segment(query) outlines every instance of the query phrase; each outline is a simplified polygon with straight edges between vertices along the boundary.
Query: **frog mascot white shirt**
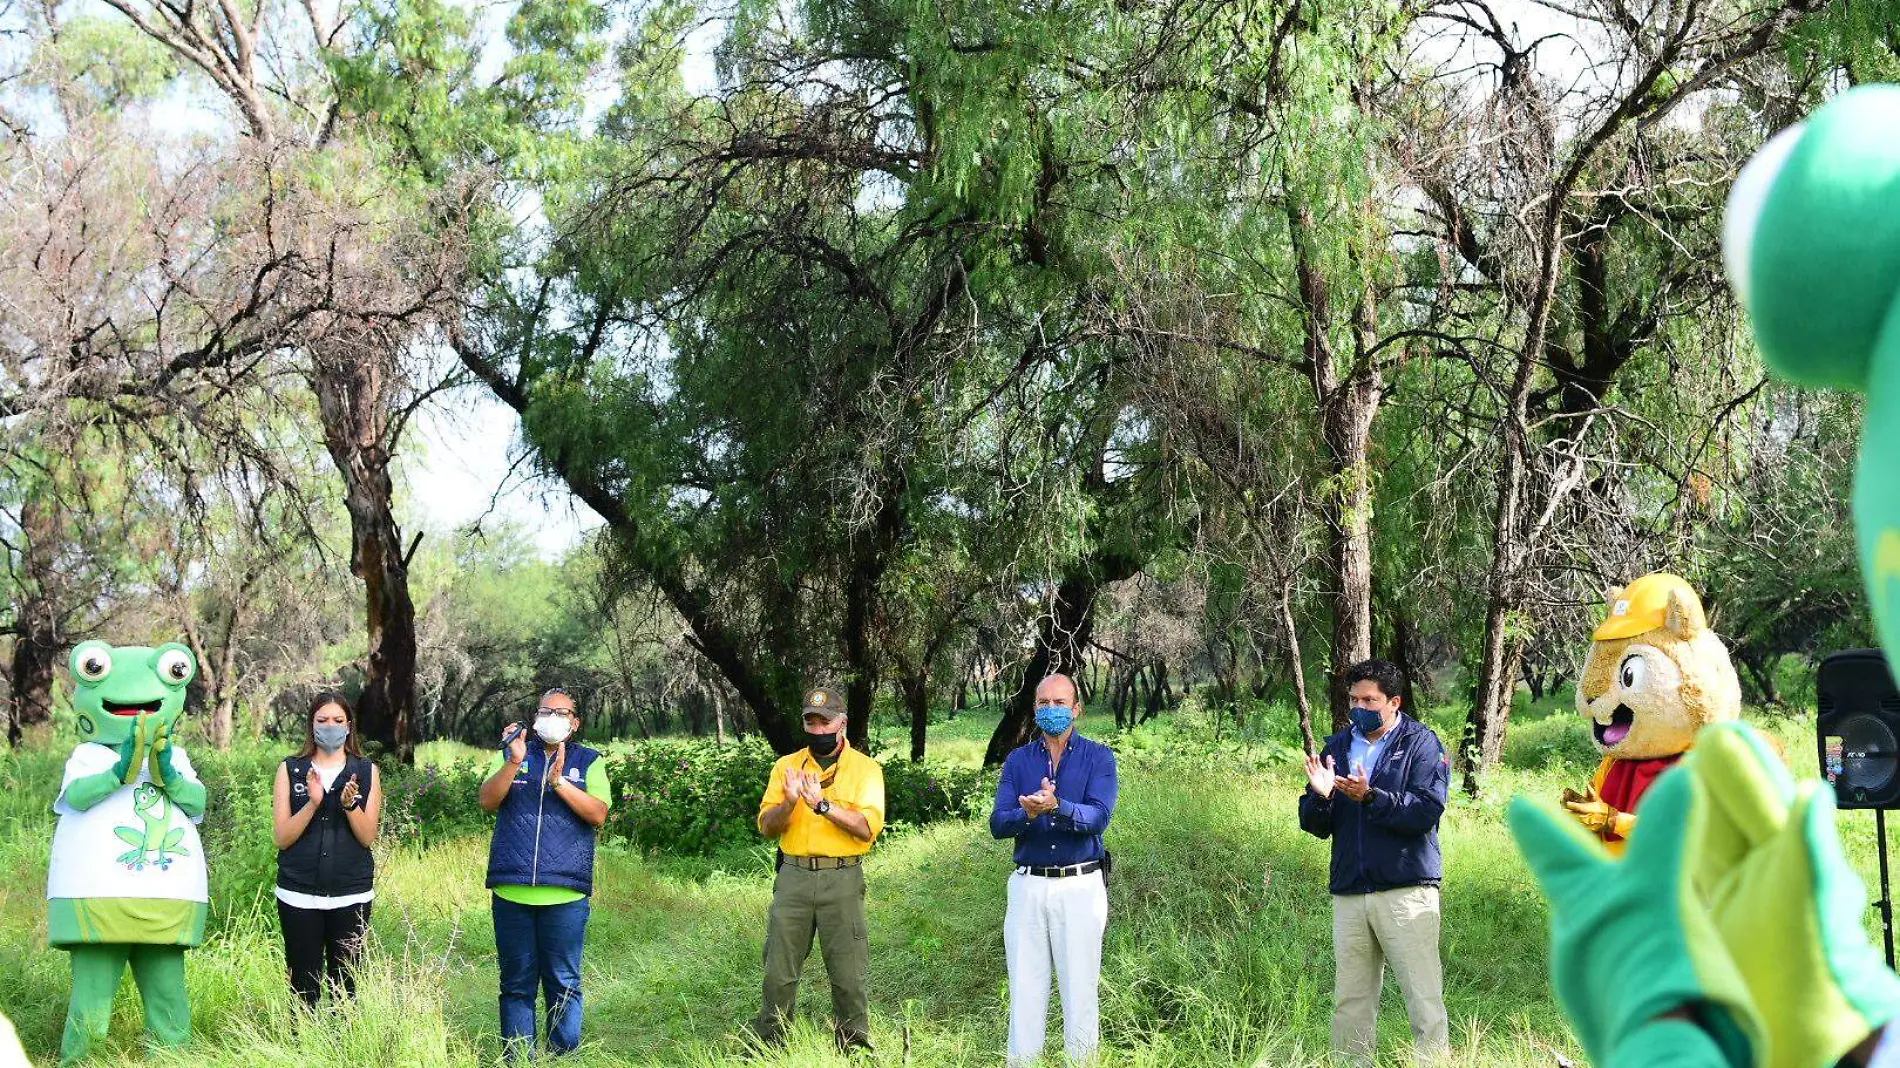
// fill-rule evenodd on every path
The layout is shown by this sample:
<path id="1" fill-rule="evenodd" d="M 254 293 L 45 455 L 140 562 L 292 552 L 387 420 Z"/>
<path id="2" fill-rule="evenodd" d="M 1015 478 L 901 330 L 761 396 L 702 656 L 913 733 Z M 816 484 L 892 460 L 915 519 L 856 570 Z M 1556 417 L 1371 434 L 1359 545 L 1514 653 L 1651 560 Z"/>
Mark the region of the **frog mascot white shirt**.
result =
<path id="1" fill-rule="evenodd" d="M 72 991 L 61 1050 L 62 1064 L 81 1060 L 108 1031 L 113 1000 L 126 967 L 130 965 L 143 1002 L 147 1032 L 159 1045 L 182 1045 L 190 1037 L 190 1014 L 184 979 L 184 951 L 202 942 L 208 906 L 207 871 L 196 825 L 203 817 L 206 793 L 183 748 L 172 739 L 197 664 L 185 646 L 117 647 L 91 640 L 76 646 L 71 658 L 78 729 L 85 739 L 70 755 L 54 810 L 60 815 L 51 851 L 48 882 L 48 941 L 71 954 Z"/>

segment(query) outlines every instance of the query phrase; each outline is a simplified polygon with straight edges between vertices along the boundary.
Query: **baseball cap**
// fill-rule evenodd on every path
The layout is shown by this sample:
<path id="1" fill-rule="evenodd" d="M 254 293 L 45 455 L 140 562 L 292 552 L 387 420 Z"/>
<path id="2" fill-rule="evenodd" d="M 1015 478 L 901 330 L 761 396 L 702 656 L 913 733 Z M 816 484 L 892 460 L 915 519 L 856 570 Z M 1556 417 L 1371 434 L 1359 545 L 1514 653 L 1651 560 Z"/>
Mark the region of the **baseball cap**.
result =
<path id="1" fill-rule="evenodd" d="M 827 687 L 819 686 L 806 692 L 801 715 L 816 713 L 833 720 L 845 715 L 845 702 L 835 691 Z"/>

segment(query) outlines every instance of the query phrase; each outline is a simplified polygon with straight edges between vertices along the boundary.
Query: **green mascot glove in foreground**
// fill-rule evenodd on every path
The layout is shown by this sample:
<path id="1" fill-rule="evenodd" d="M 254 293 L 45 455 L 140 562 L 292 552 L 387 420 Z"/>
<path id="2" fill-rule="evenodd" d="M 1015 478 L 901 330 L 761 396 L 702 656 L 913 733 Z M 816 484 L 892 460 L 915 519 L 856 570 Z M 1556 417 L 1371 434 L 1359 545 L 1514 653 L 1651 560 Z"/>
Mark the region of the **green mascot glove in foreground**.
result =
<path id="1" fill-rule="evenodd" d="M 1658 1064 L 1768 1068 L 1828 1068 L 1900 1012 L 1900 979 L 1887 969 L 1860 927 L 1866 904 L 1864 889 L 1840 850 L 1831 795 L 1818 781 L 1796 784 L 1770 745 L 1752 727 L 1730 723 L 1709 726 L 1682 765 L 1659 779 L 1648 806 L 1666 802 L 1667 820 L 1645 820 L 1634 834 L 1627 857 L 1619 862 L 1556 816 L 1518 798 L 1510 819 L 1520 845 L 1552 904 L 1553 972 L 1559 998 L 1593 1061 L 1607 1065 Z"/>
<path id="2" fill-rule="evenodd" d="M 1708 819 L 1708 800 L 1678 768 L 1665 773 L 1645 795 L 1643 817 L 1620 860 L 1570 816 L 1518 797 L 1508 812 L 1512 831 L 1551 905 L 1551 971 L 1557 997 L 1593 1064 L 1606 1068 L 1669 1064 L 1748 1065 L 1763 1030 L 1740 972 L 1722 944 L 1720 930 L 1695 893 L 1698 841 L 1687 831 Z"/>
<path id="3" fill-rule="evenodd" d="M 1769 1068 L 1825 1068 L 1836 1063 L 1868 1034 L 1900 1012 L 1900 982 L 1867 939 L 1861 924 L 1867 905 L 1865 889 L 1842 853 L 1835 825 L 1833 794 L 1820 779 L 1796 783 L 1774 750 L 1753 729 L 1733 723 L 1706 731 L 1689 760 L 1695 787 L 1708 798 L 1706 819 L 1692 830 L 1698 842 L 1694 880 L 1749 991 L 1765 1028 L 1765 1045 L 1754 1062 Z"/>
<path id="4" fill-rule="evenodd" d="M 1900 85 L 1868 85 L 1844 92 L 1805 121 L 1778 134 L 1744 169 L 1731 192 L 1724 227 L 1724 249 L 1730 280 L 1750 317 L 1761 352 L 1772 370 L 1797 384 L 1864 391 L 1867 400 L 1853 504 L 1864 581 L 1882 646 L 1900 663 Z"/>
<path id="5" fill-rule="evenodd" d="M 76 646 L 71 658 L 77 726 L 84 739 L 69 757 L 55 810 L 59 815 L 48 869 L 48 942 L 70 951 L 73 989 L 60 1053 L 63 1064 L 81 1059 L 108 1030 L 113 999 L 128 963 L 140 990 L 148 1033 L 162 1045 L 181 1045 L 190 1038 L 190 1011 L 184 983 L 184 951 L 202 942 L 208 905 L 207 874 L 196 826 L 205 811 L 205 791 L 184 751 L 172 739 L 197 664 L 185 646 L 115 647 L 92 640 Z"/>

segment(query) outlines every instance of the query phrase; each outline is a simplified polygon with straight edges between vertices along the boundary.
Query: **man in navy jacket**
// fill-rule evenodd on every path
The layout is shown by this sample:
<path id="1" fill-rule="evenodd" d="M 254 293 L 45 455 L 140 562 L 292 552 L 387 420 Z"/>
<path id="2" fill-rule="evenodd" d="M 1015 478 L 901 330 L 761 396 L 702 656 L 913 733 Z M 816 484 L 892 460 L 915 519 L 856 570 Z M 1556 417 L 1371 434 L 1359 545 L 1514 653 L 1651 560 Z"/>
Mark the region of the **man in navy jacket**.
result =
<path id="1" fill-rule="evenodd" d="M 1334 921 L 1335 1007 L 1331 1031 L 1332 1048 L 1349 1062 L 1371 1065 L 1385 962 L 1390 962 L 1405 1000 L 1416 1047 L 1423 1058 L 1438 1057 L 1448 1052 L 1448 1022 L 1442 995 L 1442 967 L 1439 955 L 1441 859 L 1435 829 L 1449 797 L 1449 766 L 1444 747 L 1430 727 L 1399 712 L 1405 677 L 1396 665 L 1376 658 L 1354 666 L 1346 672 L 1352 726 L 1326 739 L 1321 754 L 1305 757 L 1308 785 L 1299 802 L 1301 829 L 1332 842 L 1330 877 Z"/>

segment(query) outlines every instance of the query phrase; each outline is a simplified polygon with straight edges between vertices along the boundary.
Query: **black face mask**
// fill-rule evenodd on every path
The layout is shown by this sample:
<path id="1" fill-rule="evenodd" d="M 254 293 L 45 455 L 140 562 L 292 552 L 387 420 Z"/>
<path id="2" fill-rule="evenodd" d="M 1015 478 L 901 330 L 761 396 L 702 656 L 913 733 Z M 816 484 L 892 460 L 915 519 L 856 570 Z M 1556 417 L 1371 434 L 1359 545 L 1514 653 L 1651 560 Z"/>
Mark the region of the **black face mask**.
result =
<path id="1" fill-rule="evenodd" d="M 841 735 L 837 733 L 817 733 L 806 731 L 808 746 L 814 756 L 823 757 L 831 755 L 837 748 Z"/>

